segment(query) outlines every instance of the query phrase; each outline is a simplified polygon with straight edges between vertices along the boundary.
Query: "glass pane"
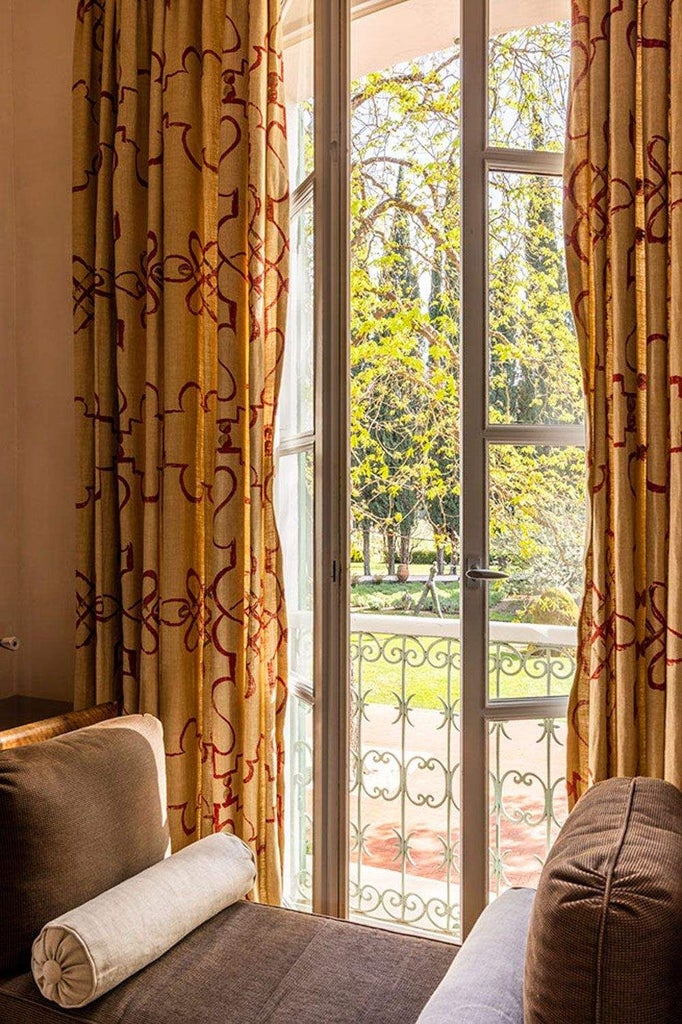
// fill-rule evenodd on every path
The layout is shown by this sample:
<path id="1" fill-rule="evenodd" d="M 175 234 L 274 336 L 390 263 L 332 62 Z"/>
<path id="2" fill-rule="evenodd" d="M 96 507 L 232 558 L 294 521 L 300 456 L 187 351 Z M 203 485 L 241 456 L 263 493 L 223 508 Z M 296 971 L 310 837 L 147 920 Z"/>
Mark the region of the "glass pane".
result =
<path id="1" fill-rule="evenodd" d="M 286 746 L 287 781 L 285 791 L 285 831 L 286 841 L 284 891 L 286 905 L 305 911 L 312 911 L 312 867 L 313 733 L 313 707 L 309 700 L 303 699 L 291 689 L 287 709 Z"/>
<path id="2" fill-rule="evenodd" d="M 284 362 L 279 404 L 278 427 L 281 438 L 293 437 L 313 430 L 314 422 L 314 238 L 313 229 L 314 221 L 312 201 L 292 220 L 290 232 L 290 290 Z"/>
<path id="3" fill-rule="evenodd" d="M 312 450 L 279 457 L 275 493 L 277 519 L 283 552 L 285 592 L 288 618 L 289 692 L 286 727 L 287 772 L 285 809 L 287 846 L 285 861 L 285 896 L 287 903 L 301 909 L 311 910 L 312 888 L 312 789 L 313 605 L 314 540 L 313 471 L 314 460 Z"/>
<path id="4" fill-rule="evenodd" d="M 285 592 L 289 625 L 289 697 L 286 726 L 287 774 L 285 805 L 287 847 L 285 857 L 285 903 L 303 910 L 312 910 L 312 792 L 313 770 L 312 700 L 313 694 L 313 577 L 314 567 L 313 496 L 314 464 L 312 451 L 279 456 L 276 486 L 277 519 L 283 550 Z M 278 441 L 313 431 L 314 421 L 314 225 L 312 201 L 292 219 L 290 227 L 290 293 L 286 339 L 277 426 Z M 314 169 L 314 0 L 292 0 L 284 5 L 284 70 L 291 193 Z"/>
<path id="5" fill-rule="evenodd" d="M 569 0 L 530 0 L 521 4 L 507 0 L 490 0 L 489 83 L 489 141 L 491 146 L 531 150 L 561 151 L 564 143 L 570 56 L 570 13 Z"/>
<path id="6" fill-rule="evenodd" d="M 583 400 L 578 348 L 567 290 L 562 224 L 562 184 L 559 178 L 526 174 L 494 172 L 489 175 L 489 418 L 491 423 L 575 423 L 583 420 Z"/>
<path id="7" fill-rule="evenodd" d="M 287 116 L 287 130 L 290 171 L 290 184 L 292 192 L 313 170 L 314 156 L 314 0 L 291 0 L 284 6 L 283 29 L 283 61 Z"/>
<path id="8" fill-rule="evenodd" d="M 582 592 L 585 521 L 585 456 L 582 448 L 494 445 L 489 448 L 489 564 L 510 574 L 508 579 L 489 585 L 489 656 L 490 676 L 489 695 L 491 699 L 512 699 L 568 694 L 574 676 L 578 603 Z"/>
<path id="9" fill-rule="evenodd" d="M 352 668 L 350 905 L 352 916 L 454 937 L 459 929 L 459 586 L 453 565 L 459 564 L 459 415 L 460 79 L 457 1 L 407 0 L 403 3 L 358 5 L 352 25 L 351 284 Z"/>
<path id="10" fill-rule="evenodd" d="M 460 645 L 453 635 L 452 620 L 357 613 L 352 615 L 351 768 L 350 816 L 351 820 L 350 896 L 352 917 L 393 923 L 455 938 L 459 935 L 460 884 L 460 815 L 459 811 L 460 761 Z"/>
<path id="11" fill-rule="evenodd" d="M 498 895 L 502 890 L 514 886 L 536 886 L 543 863 L 567 815 L 567 802 L 565 780 L 565 754 L 566 720 L 562 719 L 522 720 L 491 723 L 489 727 L 490 896 Z"/>
<path id="12" fill-rule="evenodd" d="M 313 580 L 314 564 L 314 516 L 313 495 L 314 479 L 312 450 L 279 457 L 276 493 L 277 520 L 283 552 L 285 589 L 289 630 L 289 647 L 290 669 L 300 680 L 311 685 L 313 676 L 312 641 Z"/>

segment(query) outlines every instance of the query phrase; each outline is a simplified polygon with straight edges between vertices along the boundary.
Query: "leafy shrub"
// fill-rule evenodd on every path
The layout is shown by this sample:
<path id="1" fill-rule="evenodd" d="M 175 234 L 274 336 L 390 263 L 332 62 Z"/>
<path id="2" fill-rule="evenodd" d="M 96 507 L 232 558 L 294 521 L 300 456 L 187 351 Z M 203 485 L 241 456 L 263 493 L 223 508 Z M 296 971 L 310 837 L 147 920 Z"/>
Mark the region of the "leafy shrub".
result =
<path id="1" fill-rule="evenodd" d="M 554 625 L 574 625 L 578 622 L 579 611 L 577 603 L 569 592 L 562 588 L 549 588 L 530 601 L 525 612 L 520 617 L 526 621 L 539 624 Z"/>
<path id="2" fill-rule="evenodd" d="M 411 560 L 412 564 L 421 565 L 432 565 L 437 559 L 437 554 L 435 549 L 430 548 L 421 550 L 417 549 L 413 551 Z"/>
<path id="3" fill-rule="evenodd" d="M 356 587 L 351 602 L 352 609 L 357 611 L 374 612 L 372 611 L 381 612 L 392 609 L 395 598 L 395 594 L 386 594 L 376 590 L 364 591 L 364 587 Z"/>

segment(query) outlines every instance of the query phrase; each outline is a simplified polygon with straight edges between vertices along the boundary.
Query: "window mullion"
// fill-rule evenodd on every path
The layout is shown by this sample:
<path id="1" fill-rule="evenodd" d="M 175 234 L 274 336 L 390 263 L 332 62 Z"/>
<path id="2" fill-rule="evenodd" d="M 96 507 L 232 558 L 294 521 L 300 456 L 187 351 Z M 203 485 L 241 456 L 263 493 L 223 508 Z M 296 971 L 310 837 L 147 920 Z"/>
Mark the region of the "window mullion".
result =
<path id="1" fill-rule="evenodd" d="M 567 446 L 584 447 L 585 441 L 585 427 L 581 424 L 491 424 L 484 431 L 486 441 L 493 444 Z"/>
<path id="2" fill-rule="evenodd" d="M 507 149 L 490 147 L 485 150 L 484 157 L 488 171 L 494 171 L 537 174 L 552 176 L 562 176 L 563 170 L 564 154 L 559 152 Z"/>
<path id="3" fill-rule="evenodd" d="M 290 207 L 290 216 L 292 219 L 299 215 L 313 200 L 314 192 L 315 173 L 313 170 L 294 190 L 291 198 Z"/>
<path id="4" fill-rule="evenodd" d="M 349 136 L 350 69 L 349 64 L 350 0 L 315 0 L 315 165 L 316 169 L 315 206 L 316 434 L 319 444 L 316 454 L 315 505 L 315 638 L 314 767 L 313 911 L 343 918 L 348 915 L 349 827 L 349 577 L 349 398 L 350 376 L 349 330 L 350 291 L 349 254 L 350 199 Z"/>
<path id="5" fill-rule="evenodd" d="M 487 177 L 484 157 L 487 129 L 487 4 L 476 0 L 461 0 L 462 141 L 462 253 L 461 290 L 468 300 L 462 304 L 461 322 L 462 412 L 461 424 L 462 576 L 469 560 L 486 559 L 488 530 L 485 426 L 487 419 L 487 368 L 486 349 L 487 327 Z M 461 930 L 464 939 L 487 904 L 488 883 L 488 806 L 487 727 L 483 714 L 486 704 L 488 650 L 485 588 L 462 587 L 461 750 Z"/>
<path id="6" fill-rule="evenodd" d="M 522 698 L 514 700 L 508 699 L 490 701 L 484 712 L 485 722 L 520 720 L 528 720 L 533 721 L 546 718 L 561 718 L 566 715 L 568 698 L 564 696 L 549 696 L 542 698 Z"/>
<path id="7" fill-rule="evenodd" d="M 298 454 L 309 451 L 314 451 L 315 443 L 315 436 L 313 432 L 303 434 L 280 438 L 276 448 L 278 456 L 282 457 L 287 455 Z"/>

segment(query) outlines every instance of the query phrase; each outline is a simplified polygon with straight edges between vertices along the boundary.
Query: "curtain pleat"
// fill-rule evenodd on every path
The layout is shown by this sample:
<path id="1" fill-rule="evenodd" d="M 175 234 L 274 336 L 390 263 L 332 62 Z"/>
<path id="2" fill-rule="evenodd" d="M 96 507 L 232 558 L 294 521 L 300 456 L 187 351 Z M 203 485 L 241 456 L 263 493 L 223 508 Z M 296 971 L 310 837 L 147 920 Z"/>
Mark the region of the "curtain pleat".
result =
<path id="1" fill-rule="evenodd" d="M 257 898 L 274 903 L 281 899 L 283 803 L 283 726 L 286 691 L 286 629 L 280 550 L 273 509 L 273 430 L 283 352 L 288 274 L 288 186 L 281 60 L 279 0 L 83 0 L 78 4 L 74 66 L 74 312 L 78 462 L 77 706 L 120 697 L 126 711 L 156 713 L 164 724 L 168 757 L 169 811 L 174 847 L 226 826 L 252 845 L 259 863 Z"/>
<path id="2" fill-rule="evenodd" d="M 604 0 L 575 0 L 572 6 L 572 67 L 565 172 L 565 220 L 568 275 L 582 363 L 586 398 L 589 516 L 585 596 L 580 619 L 578 672 L 569 703 L 568 793 L 572 803 L 594 782 L 612 776 L 652 775 L 682 785 L 680 689 L 682 685 L 682 613 L 681 600 L 682 492 L 680 488 L 682 394 L 680 370 L 682 311 L 679 304 L 682 173 L 679 66 L 682 56 L 679 10 L 671 0 L 624 0 L 616 6 Z"/>

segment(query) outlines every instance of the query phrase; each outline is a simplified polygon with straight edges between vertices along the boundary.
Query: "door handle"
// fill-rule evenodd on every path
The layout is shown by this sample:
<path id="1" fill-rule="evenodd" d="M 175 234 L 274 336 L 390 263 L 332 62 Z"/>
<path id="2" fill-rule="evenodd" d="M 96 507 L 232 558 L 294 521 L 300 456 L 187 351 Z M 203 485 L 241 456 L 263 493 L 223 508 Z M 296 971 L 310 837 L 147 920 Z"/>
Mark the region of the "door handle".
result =
<path id="1" fill-rule="evenodd" d="M 465 570 L 465 577 L 467 582 L 467 586 L 474 587 L 478 586 L 485 582 L 490 582 L 509 578 L 508 574 L 499 570 L 488 568 L 483 568 L 474 564 Z"/>
<path id="2" fill-rule="evenodd" d="M 466 571 L 466 577 L 471 580 L 479 581 L 486 581 L 506 579 L 509 578 L 507 573 L 497 570 L 486 568 L 473 568 Z"/>

